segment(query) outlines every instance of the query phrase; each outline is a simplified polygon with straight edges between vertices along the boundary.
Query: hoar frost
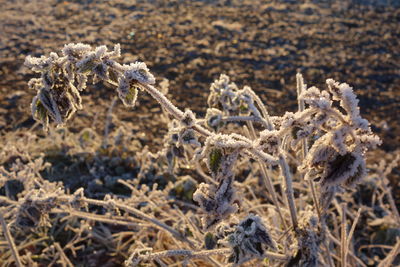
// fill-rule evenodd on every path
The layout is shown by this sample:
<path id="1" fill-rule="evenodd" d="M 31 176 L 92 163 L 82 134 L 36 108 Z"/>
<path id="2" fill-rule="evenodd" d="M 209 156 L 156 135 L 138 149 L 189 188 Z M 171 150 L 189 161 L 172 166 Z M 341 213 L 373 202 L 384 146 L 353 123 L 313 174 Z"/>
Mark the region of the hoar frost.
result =
<path id="1" fill-rule="evenodd" d="M 37 92 L 31 104 L 32 116 L 47 128 L 52 120 L 60 126 L 68 121 L 76 111 L 83 108 L 80 94 L 87 86 L 88 81 L 96 82 L 103 81 L 115 86 L 118 95 L 126 107 L 135 106 L 139 90 L 146 91 L 158 101 L 165 112 L 174 119 L 166 118 L 169 128 L 160 151 L 152 154 L 146 147 L 139 154 L 140 171 L 137 178 L 144 179 L 147 173 L 155 171 L 163 177 L 167 174 L 172 175 L 182 161 L 186 164 L 193 164 L 205 179 L 200 183 L 188 183 L 198 187 L 193 194 L 193 199 L 200 207 L 203 230 L 219 232 L 225 222 L 231 222 L 237 213 L 242 213 L 243 189 L 235 184 L 236 167 L 243 159 L 257 161 L 264 176 L 269 193 L 276 193 L 268 174 L 276 174 L 283 182 L 285 209 L 291 217 L 295 241 L 289 250 L 292 255 L 290 262 L 315 267 L 318 263 L 319 245 L 323 239 L 322 218 L 319 224 L 314 214 L 320 212 L 325 214 L 335 195 L 345 188 L 353 186 L 367 174 L 365 154 L 368 150 L 380 144 L 379 138 L 373 134 L 367 120 L 361 117 L 356 96 L 348 84 L 327 80 L 327 90 L 306 86 L 300 74 L 296 75 L 299 106 L 299 112 L 287 112 L 281 116 L 270 116 L 265 106 L 255 92 L 248 85 L 241 89 L 224 74 L 211 84 L 205 119 L 198 119 L 190 109 L 182 111 L 173 105 L 164 95 L 168 91 L 167 84 L 163 82 L 161 92 L 152 86 L 156 81 L 144 62 L 120 64 L 115 60 L 121 55 L 120 45 L 115 45 L 113 51 L 109 51 L 105 45 L 94 48 L 85 44 L 78 43 L 65 45 L 61 56 L 53 52 L 47 57 L 26 57 L 25 65 L 41 76 L 31 79 L 28 84 L 29 88 Z M 248 260 L 266 257 L 266 249 L 279 249 L 259 215 L 249 214 L 244 220 L 223 230 L 230 250 L 229 260 L 234 264 L 240 264 Z M 296 164 L 298 177 L 317 182 L 320 190 L 318 199 L 319 211 L 308 209 L 300 214 L 298 223 L 296 214 L 299 208 L 294 201 L 291 169 Z M 19 211 L 19 222 L 30 224 L 35 227 L 46 221 L 46 215 L 52 207 L 43 205 L 42 199 L 49 201 L 38 192 L 26 198 Z M 163 224 L 164 229 L 183 239 L 176 231 Z M 218 245 L 210 241 L 213 235 L 209 234 L 208 248 Z M 233 132 L 227 132 L 233 129 L 243 129 Z M 203 173 L 203 165 L 209 175 Z M 115 203 L 111 198 L 108 203 Z M 279 206 L 277 199 L 274 204 Z"/>

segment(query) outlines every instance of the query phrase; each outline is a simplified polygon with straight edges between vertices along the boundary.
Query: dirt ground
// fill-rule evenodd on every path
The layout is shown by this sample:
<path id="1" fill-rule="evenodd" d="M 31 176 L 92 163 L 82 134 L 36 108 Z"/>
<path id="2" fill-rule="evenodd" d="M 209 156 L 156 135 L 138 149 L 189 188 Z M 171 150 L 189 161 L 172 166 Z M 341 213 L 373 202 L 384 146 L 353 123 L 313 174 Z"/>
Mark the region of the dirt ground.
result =
<path id="1" fill-rule="evenodd" d="M 271 114 L 278 114 L 296 108 L 295 73 L 302 72 L 308 85 L 324 86 L 325 79 L 331 78 L 348 83 L 355 88 L 360 100 L 362 112 L 373 123 L 373 127 L 383 140 L 380 154 L 400 149 L 400 126 L 398 113 L 400 109 L 400 9 L 393 4 L 388 6 L 355 4 L 351 1 L 299 1 L 199 1 L 91 1 L 21 0 L 17 1 L 0 1 L 0 133 L 3 138 L 31 128 L 35 124 L 30 114 L 29 104 L 35 92 L 28 91 L 26 83 L 32 75 L 23 65 L 24 58 L 28 55 L 38 56 L 42 54 L 60 50 L 65 43 L 80 42 L 96 45 L 121 43 L 124 63 L 139 60 L 145 61 L 156 77 L 170 79 L 170 95 L 174 103 L 181 107 L 189 106 L 200 115 L 204 115 L 209 84 L 222 73 L 226 73 L 240 86 L 249 85 L 257 91 L 268 106 Z M 141 105 L 133 110 L 128 110 L 118 103 L 115 109 L 114 126 L 122 122 L 129 123 L 138 134 L 138 138 L 156 146 L 160 142 L 164 127 L 155 119 L 161 111 L 157 104 L 147 96 L 141 96 Z M 101 132 L 104 126 L 104 118 L 115 92 L 98 83 L 85 93 L 86 110 L 80 111 L 70 126 L 72 132 L 90 126 Z"/>

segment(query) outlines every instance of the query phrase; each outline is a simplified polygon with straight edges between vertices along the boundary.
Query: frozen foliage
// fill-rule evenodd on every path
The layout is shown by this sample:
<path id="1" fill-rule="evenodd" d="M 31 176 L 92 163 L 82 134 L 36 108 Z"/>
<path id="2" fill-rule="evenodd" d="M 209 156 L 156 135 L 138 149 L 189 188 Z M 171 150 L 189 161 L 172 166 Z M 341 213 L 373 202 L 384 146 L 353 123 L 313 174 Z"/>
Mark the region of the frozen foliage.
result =
<path id="1" fill-rule="evenodd" d="M 123 258 L 126 265 L 135 266 L 147 261 L 164 267 L 179 260 L 184 265 L 191 263 L 202 266 L 208 263 L 214 266 L 239 265 L 249 261 L 255 262 L 265 259 L 272 266 L 321 266 L 346 265 L 346 252 L 354 263 L 361 261 L 355 253 L 348 253 L 347 239 L 333 236 L 339 231 L 328 231 L 338 201 L 345 201 L 348 187 L 353 187 L 367 176 L 366 152 L 380 144 L 379 138 L 373 134 L 367 120 L 361 117 L 356 96 L 350 86 L 327 79 L 327 90 L 306 86 L 300 73 L 296 76 L 299 108 L 298 112 L 287 112 L 281 116 L 270 116 L 265 105 L 251 87 L 245 86 L 241 89 L 224 74 L 211 84 L 205 118 L 199 118 L 190 109 L 180 110 L 167 98 L 168 82 L 163 80 L 160 91 L 154 87 L 155 79 L 144 62 L 120 64 L 116 61 L 121 54 L 119 44 L 110 52 L 105 46 L 93 48 L 87 44 L 66 44 L 60 55 L 52 53 L 47 57 L 27 57 L 25 65 L 41 76 L 29 80 L 28 87 L 37 92 L 31 104 L 32 116 L 55 136 L 51 121 L 59 125 L 65 124 L 76 111 L 83 108 L 80 93 L 88 87 L 88 82 L 105 82 L 114 87 L 125 106 L 134 107 L 140 90 L 149 93 L 161 106 L 164 114 L 159 119 L 169 127 L 158 151 L 152 153 L 147 146 L 133 145 L 132 130 L 122 127 L 99 143 L 97 133 L 89 129 L 82 130 L 76 142 L 76 154 L 80 155 L 93 180 L 86 182 L 71 195 L 58 183 L 45 181 L 37 174 L 47 166 L 42 155 L 33 160 L 15 148 L 8 148 L 1 153 L 7 154 L 9 150 L 18 155 L 9 168 L 0 168 L 0 185 L 5 187 L 7 197 L 1 200 L 10 205 L 16 214 L 6 214 L 6 219 L 15 221 L 15 226 L 24 230 L 55 227 L 56 221 L 52 213 L 67 216 L 65 224 L 77 226 L 76 236 L 67 246 L 72 252 L 67 256 L 57 242 L 40 252 L 45 259 L 60 256 L 59 262 L 68 262 L 68 256 L 75 257 L 81 240 L 89 239 L 97 245 L 107 243 L 113 254 Z M 134 170 L 120 174 L 123 162 L 136 166 Z M 118 190 L 115 194 L 99 192 L 101 186 Z M 121 229 L 111 231 L 102 224 L 117 224 Z M 9 180 L 22 184 L 15 194 Z M 128 196 L 121 194 L 121 185 L 129 190 Z M 117 151 L 123 151 L 120 158 L 114 156 Z"/>
<path id="2" fill-rule="evenodd" d="M 298 247 L 297 254 L 293 256 L 289 263 L 291 267 L 292 266 L 301 266 L 314 267 L 319 266 L 318 261 L 318 256 L 320 253 L 320 245 L 323 239 L 321 229 L 319 228 L 317 215 L 312 212 L 312 207 L 307 205 L 305 209 L 300 215 L 298 237 L 296 246 Z"/>
<path id="3" fill-rule="evenodd" d="M 95 83 L 101 81 L 118 84 L 117 91 L 120 98 L 126 106 L 134 106 L 137 97 L 138 89 L 143 84 L 155 84 L 154 76 L 150 73 L 145 63 L 141 62 L 136 62 L 129 65 L 121 65 L 113 60 L 120 57 L 120 44 L 115 45 L 114 50 L 109 52 L 106 46 L 101 46 L 93 49 L 88 45 L 79 43 L 65 45 L 62 51 L 62 57 L 55 53 L 51 53 L 48 58 L 43 56 L 39 58 L 28 56 L 25 61 L 25 65 L 32 70 L 41 74 L 41 79 L 32 79 L 29 83 L 29 87 L 37 91 L 38 93 L 31 103 L 32 114 L 35 119 L 42 122 L 45 128 L 47 127 L 50 119 L 60 125 L 66 122 L 78 109 L 82 109 L 80 91 L 85 90 L 89 77 Z"/>
<path id="4" fill-rule="evenodd" d="M 375 147 L 380 144 L 379 138 L 372 133 L 368 121 L 362 118 L 359 113 L 358 101 L 351 87 L 346 84 L 340 84 L 328 78 L 327 83 L 329 91 L 321 91 L 314 87 L 307 89 L 300 95 L 300 99 L 304 100 L 310 107 L 303 111 L 303 113 L 308 113 L 308 118 L 298 118 L 296 121 L 297 127 L 295 139 L 307 138 L 312 133 L 318 130 L 325 134 L 314 142 L 305 160 L 299 169 L 303 171 L 307 170 L 307 177 L 320 180 L 322 186 L 343 184 L 347 186 L 352 186 L 366 175 L 366 170 L 364 153 L 369 149 Z M 339 105 L 343 108 L 344 112 L 332 106 L 333 101 L 339 101 Z M 305 134 L 303 128 L 307 128 Z M 315 128 L 310 131 L 310 127 Z"/>
<path id="5" fill-rule="evenodd" d="M 267 248 L 276 249 L 275 243 L 270 236 L 265 226 L 262 222 L 260 217 L 252 214 L 251 214 L 240 222 L 235 228 L 234 232 L 227 237 L 229 244 L 232 248 L 232 253 L 229 258 L 229 261 L 236 264 L 240 264 L 254 257 L 263 257 L 264 252 Z"/>

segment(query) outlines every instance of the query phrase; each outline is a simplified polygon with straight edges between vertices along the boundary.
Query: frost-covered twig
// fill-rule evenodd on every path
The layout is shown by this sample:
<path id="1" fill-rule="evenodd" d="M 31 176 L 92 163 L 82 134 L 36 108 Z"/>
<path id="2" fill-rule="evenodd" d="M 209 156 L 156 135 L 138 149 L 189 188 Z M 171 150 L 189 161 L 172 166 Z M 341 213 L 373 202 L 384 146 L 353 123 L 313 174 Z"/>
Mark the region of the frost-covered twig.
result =
<path id="1" fill-rule="evenodd" d="M 293 227 L 296 232 L 298 224 L 297 217 L 297 213 L 295 204 L 294 199 L 294 195 L 292 183 L 292 176 L 290 172 L 289 167 L 283 155 L 279 155 L 279 163 L 284 180 L 285 184 L 284 188 L 285 194 L 287 198 L 289 207 L 292 224 Z"/>
<path id="2" fill-rule="evenodd" d="M 148 261 L 170 257 L 174 257 L 178 256 L 191 259 L 194 258 L 203 258 L 211 256 L 220 255 L 226 256 L 226 255 L 231 253 L 231 249 L 215 249 L 213 250 L 204 250 L 200 251 L 184 250 L 170 250 L 158 252 L 152 252 L 143 250 L 143 252 L 137 251 L 133 252 L 125 263 L 126 266 L 135 266 L 139 265 L 142 261 Z M 286 261 L 288 258 L 284 255 L 272 252 L 265 252 L 262 258 L 267 258 L 273 260 L 282 261 Z"/>
<path id="3" fill-rule="evenodd" d="M 3 235 L 4 235 L 8 243 L 10 249 L 14 258 L 15 263 L 17 267 L 22 267 L 23 265 L 20 258 L 17 248 L 15 244 L 12 236 L 8 227 L 7 223 L 4 218 L 3 215 L 3 211 L 0 210 L 0 222 L 2 226 L 3 231 Z"/>
<path id="4" fill-rule="evenodd" d="M 347 254 L 348 248 L 347 243 L 348 245 L 347 236 L 347 231 L 346 212 L 346 204 L 342 202 L 341 209 L 341 254 L 341 265 L 342 267 L 346 267 L 347 265 Z"/>

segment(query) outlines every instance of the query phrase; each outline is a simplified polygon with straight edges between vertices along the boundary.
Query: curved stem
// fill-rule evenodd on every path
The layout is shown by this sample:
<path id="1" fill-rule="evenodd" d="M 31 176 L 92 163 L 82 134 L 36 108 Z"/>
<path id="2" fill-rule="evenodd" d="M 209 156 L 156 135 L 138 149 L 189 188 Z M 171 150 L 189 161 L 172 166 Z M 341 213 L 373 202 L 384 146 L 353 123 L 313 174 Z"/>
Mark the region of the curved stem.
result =
<path id="1" fill-rule="evenodd" d="M 290 213 L 293 227 L 295 231 L 295 233 L 298 228 L 298 224 L 297 215 L 294 199 L 294 195 L 292 181 L 292 176 L 290 172 L 289 167 L 285 158 L 283 154 L 279 154 L 279 163 L 283 177 L 284 177 L 285 187 L 285 194 L 287 198 Z"/>

